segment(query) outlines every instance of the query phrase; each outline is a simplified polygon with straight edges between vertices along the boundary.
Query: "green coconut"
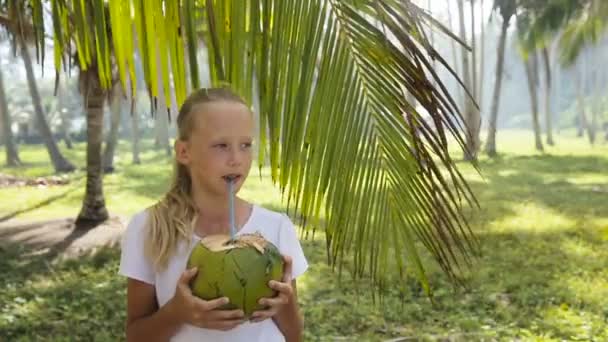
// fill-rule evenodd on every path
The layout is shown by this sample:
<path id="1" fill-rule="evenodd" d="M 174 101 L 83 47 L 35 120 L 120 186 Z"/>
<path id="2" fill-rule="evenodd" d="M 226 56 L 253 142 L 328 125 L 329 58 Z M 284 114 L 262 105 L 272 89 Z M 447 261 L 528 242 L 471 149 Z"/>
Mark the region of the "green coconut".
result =
<path id="1" fill-rule="evenodd" d="M 282 277 L 284 264 L 281 254 L 272 243 L 264 239 L 260 233 L 254 234 L 241 234 L 232 242 L 229 235 L 212 235 L 204 238 L 193 248 L 188 261 L 188 268 L 198 267 L 198 273 L 191 283 L 192 293 L 205 301 L 223 297 L 229 298 L 230 302 L 220 309 L 241 309 L 248 318 L 254 311 L 266 309 L 257 303 L 261 297 L 274 297 L 277 293 L 267 285 L 270 280 L 280 281 Z"/>

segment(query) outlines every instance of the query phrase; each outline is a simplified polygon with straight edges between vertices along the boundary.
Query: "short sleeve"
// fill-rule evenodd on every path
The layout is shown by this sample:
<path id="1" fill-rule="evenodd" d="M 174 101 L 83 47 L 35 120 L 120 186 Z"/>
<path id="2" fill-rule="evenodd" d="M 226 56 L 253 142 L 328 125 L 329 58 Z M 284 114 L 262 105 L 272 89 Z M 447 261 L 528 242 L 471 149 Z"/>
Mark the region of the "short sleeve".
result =
<path id="1" fill-rule="evenodd" d="M 119 269 L 119 274 L 134 279 L 153 285 L 155 282 L 155 272 L 152 264 L 145 256 L 144 249 L 145 229 L 147 221 L 147 215 L 145 211 L 139 213 L 132 217 L 123 236 L 121 243 L 121 257 Z"/>
<path id="2" fill-rule="evenodd" d="M 292 279 L 295 279 L 306 271 L 308 267 L 308 263 L 305 256 L 297 235 L 296 229 L 290 219 L 285 215 L 283 215 L 279 234 L 279 250 L 282 254 L 291 256 L 292 260 Z"/>

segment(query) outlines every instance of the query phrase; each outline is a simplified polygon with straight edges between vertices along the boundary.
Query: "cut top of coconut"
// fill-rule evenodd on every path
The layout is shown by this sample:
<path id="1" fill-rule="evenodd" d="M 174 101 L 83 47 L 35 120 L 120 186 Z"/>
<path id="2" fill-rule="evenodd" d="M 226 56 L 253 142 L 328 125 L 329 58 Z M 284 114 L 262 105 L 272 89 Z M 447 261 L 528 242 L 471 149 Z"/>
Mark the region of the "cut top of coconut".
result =
<path id="1" fill-rule="evenodd" d="M 255 233 L 238 235 L 234 241 L 231 241 L 231 237 L 228 235 L 220 234 L 210 235 L 201 239 L 200 243 L 210 250 L 214 252 L 229 250 L 235 248 L 241 248 L 251 246 L 257 249 L 260 253 L 264 253 L 267 243 L 263 236 L 258 232 Z"/>

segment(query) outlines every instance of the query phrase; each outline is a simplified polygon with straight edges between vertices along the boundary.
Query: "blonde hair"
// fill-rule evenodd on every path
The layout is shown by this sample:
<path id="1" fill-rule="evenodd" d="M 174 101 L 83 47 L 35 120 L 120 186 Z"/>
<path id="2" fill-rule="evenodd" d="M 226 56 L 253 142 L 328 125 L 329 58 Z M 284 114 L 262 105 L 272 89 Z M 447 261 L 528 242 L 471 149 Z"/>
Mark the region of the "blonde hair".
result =
<path id="1" fill-rule="evenodd" d="M 198 215 L 197 209 L 191 195 L 192 180 L 187 167 L 175 160 L 172 184 L 161 200 L 149 208 L 149 217 L 147 235 L 145 239 L 144 248 L 146 257 L 153 262 L 154 268 L 159 272 L 167 267 L 169 258 L 174 254 L 180 241 L 190 241 Z M 247 106 L 244 100 L 228 88 L 202 88 L 192 93 L 181 106 L 177 119 L 178 139 L 184 141 L 189 139 L 195 123 L 195 107 L 208 103 L 222 101 L 241 103 Z"/>

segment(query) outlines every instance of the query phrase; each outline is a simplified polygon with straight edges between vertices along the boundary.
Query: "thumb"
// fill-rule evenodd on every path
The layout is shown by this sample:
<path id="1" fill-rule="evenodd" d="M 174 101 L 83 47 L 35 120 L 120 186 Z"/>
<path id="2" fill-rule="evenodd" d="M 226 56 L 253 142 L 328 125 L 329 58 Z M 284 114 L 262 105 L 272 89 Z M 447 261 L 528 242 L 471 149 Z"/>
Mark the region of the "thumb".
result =
<path id="1" fill-rule="evenodd" d="M 284 261 L 284 265 L 283 278 L 282 277 L 283 282 L 291 282 L 292 278 L 293 266 L 293 260 L 291 256 L 284 255 L 283 257 Z"/>
<path id="2" fill-rule="evenodd" d="M 196 267 L 194 267 L 190 269 L 186 269 L 181 275 L 179 279 L 179 283 L 185 285 L 189 285 L 189 284 L 193 277 L 197 274 L 198 270 L 198 268 Z"/>

